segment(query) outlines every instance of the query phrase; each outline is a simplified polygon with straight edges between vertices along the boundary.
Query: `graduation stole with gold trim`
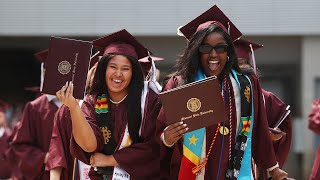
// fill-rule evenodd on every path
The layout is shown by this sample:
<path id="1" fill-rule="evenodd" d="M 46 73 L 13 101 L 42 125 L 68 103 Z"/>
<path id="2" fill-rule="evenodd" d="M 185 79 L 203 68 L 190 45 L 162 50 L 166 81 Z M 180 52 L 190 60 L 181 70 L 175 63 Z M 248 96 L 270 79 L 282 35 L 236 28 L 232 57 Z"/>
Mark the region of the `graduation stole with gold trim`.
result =
<path id="1" fill-rule="evenodd" d="M 103 95 L 97 96 L 97 97 L 95 105 L 95 109 L 97 124 L 100 128 L 104 139 L 104 143 L 102 151 L 103 154 L 109 155 L 113 154 L 116 149 L 117 145 L 114 138 L 113 130 L 114 128 L 112 123 L 111 114 L 109 111 L 108 100 L 105 94 L 101 94 Z M 98 167 L 98 169 L 97 173 L 100 174 L 109 175 L 111 176 L 113 172 L 113 167 Z"/>

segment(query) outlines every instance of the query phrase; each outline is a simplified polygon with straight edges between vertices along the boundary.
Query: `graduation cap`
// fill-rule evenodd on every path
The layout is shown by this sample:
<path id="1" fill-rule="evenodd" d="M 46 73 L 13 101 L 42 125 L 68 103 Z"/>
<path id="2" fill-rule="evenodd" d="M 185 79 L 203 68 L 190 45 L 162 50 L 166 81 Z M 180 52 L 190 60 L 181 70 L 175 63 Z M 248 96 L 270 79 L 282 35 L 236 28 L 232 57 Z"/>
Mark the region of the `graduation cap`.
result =
<path id="1" fill-rule="evenodd" d="M 4 112 L 9 108 L 9 104 L 1 100 L 0 101 L 0 112 Z"/>
<path id="2" fill-rule="evenodd" d="M 264 46 L 262 45 L 251 42 L 247 40 L 241 39 L 237 39 L 234 43 L 237 55 L 238 58 L 244 60 L 242 61 L 246 61 L 247 63 L 251 61 L 251 63 L 250 63 L 253 67 L 254 69 L 255 74 L 256 72 L 256 63 L 254 53 L 254 51 Z"/>
<path id="3" fill-rule="evenodd" d="M 43 50 L 34 54 L 34 56 L 38 61 L 42 63 L 46 63 L 48 57 L 49 49 L 44 49 L 46 50 Z"/>
<path id="4" fill-rule="evenodd" d="M 152 64 L 152 63 L 149 59 L 149 57 L 145 57 L 143 58 L 138 60 L 143 71 L 144 76 L 147 76 L 151 68 Z M 152 58 L 152 61 L 161 61 L 165 59 L 161 57 L 151 56 L 153 55 L 149 56 Z"/>
<path id="5" fill-rule="evenodd" d="M 111 54 L 116 54 L 129 56 L 134 58 L 138 60 L 148 56 L 148 50 L 131 35 L 127 30 L 123 29 L 122 30 L 100 38 L 93 41 L 93 45 L 100 51 L 100 55 Z"/>
<path id="6" fill-rule="evenodd" d="M 40 87 L 38 86 L 32 86 L 30 87 L 24 87 L 24 90 L 37 93 L 40 93 Z"/>
<path id="7" fill-rule="evenodd" d="M 44 69 L 48 58 L 49 50 L 50 49 L 46 49 L 44 50 L 43 50 L 34 54 L 33 54 L 36 59 L 40 62 L 41 62 L 41 70 L 40 85 L 40 90 L 42 90 L 43 83 L 44 79 L 44 71 L 45 71 Z"/>
<path id="8" fill-rule="evenodd" d="M 143 63 L 147 63 L 151 62 L 147 59 L 150 57 L 145 57 L 143 58 L 138 60 L 139 62 Z M 151 56 L 152 60 L 157 61 L 161 61 L 165 59 L 161 57 L 152 56 L 151 54 Z"/>
<path id="9" fill-rule="evenodd" d="M 186 37 L 189 40 L 196 32 L 213 24 L 220 26 L 223 30 L 229 34 L 232 40 L 233 41 L 242 36 L 242 34 L 237 28 L 223 12 L 215 5 L 209 9 L 193 20 L 184 26 L 180 27 L 178 30 L 178 35 L 182 35 Z"/>

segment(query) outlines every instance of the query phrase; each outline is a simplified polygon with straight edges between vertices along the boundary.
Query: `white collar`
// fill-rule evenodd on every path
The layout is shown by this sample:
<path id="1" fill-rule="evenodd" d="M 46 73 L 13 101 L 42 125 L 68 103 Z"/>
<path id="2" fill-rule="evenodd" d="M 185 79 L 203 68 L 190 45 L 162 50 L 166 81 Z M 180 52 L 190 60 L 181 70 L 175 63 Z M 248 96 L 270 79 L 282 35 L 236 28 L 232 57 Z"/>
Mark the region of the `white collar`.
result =
<path id="1" fill-rule="evenodd" d="M 56 96 L 52 95 L 50 95 L 46 94 L 47 99 L 50 103 L 52 101 L 57 107 L 61 107 L 62 105 L 62 103 L 58 100 Z"/>
<path id="2" fill-rule="evenodd" d="M 55 99 L 56 99 L 56 96 L 52 95 L 50 95 L 46 94 L 47 100 L 50 102 Z"/>

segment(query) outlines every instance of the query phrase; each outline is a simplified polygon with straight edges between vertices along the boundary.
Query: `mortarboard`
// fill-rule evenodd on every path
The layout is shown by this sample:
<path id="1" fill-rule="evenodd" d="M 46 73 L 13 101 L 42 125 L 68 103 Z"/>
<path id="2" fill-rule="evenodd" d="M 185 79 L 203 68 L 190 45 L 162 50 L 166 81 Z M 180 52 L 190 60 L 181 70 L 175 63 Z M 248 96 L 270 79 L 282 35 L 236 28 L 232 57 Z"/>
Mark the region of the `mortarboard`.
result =
<path id="1" fill-rule="evenodd" d="M 93 45 L 101 52 L 103 52 L 103 55 L 108 54 L 119 54 L 128 56 L 133 57 L 138 60 L 148 56 L 148 50 L 131 35 L 127 30 L 123 29 L 122 30 L 100 38 L 93 41 Z"/>
<path id="2" fill-rule="evenodd" d="M 237 28 L 223 12 L 215 5 L 209 9 L 193 20 L 184 26 L 183 26 L 178 29 L 178 33 L 180 36 L 180 32 L 189 40 L 196 32 L 212 24 L 215 24 L 219 26 L 227 32 L 230 36 L 233 41 L 242 36 L 242 34 Z"/>
<path id="3" fill-rule="evenodd" d="M 34 57 L 39 61 L 42 63 L 46 63 L 48 57 L 49 49 L 44 49 L 46 50 L 43 50 L 39 52 L 34 54 Z"/>
<path id="4" fill-rule="evenodd" d="M 152 65 L 152 63 L 149 59 L 149 57 L 145 57 L 143 58 L 138 60 L 143 71 L 144 76 L 147 76 Z M 152 56 L 150 56 L 152 59 L 152 61 L 160 61 L 164 60 L 164 58 Z"/>
<path id="5" fill-rule="evenodd" d="M 47 49 L 43 50 L 34 54 L 34 56 L 37 60 L 41 62 L 41 70 L 40 85 L 40 90 L 42 90 L 43 83 L 44 79 L 44 69 L 48 58 L 49 50 L 50 49 Z"/>
<path id="6" fill-rule="evenodd" d="M 161 61 L 165 59 L 161 57 L 152 56 L 151 54 L 151 57 L 153 61 Z M 145 58 L 139 59 L 139 62 L 143 63 L 147 63 L 151 61 L 148 60 L 148 57 L 143 57 Z"/>
<path id="7" fill-rule="evenodd" d="M 264 46 L 259 44 L 257 44 L 246 40 L 240 39 L 238 39 L 234 41 L 234 45 L 237 53 L 237 57 L 245 60 L 248 62 L 250 62 L 250 59 L 252 63 L 251 63 L 254 69 L 255 74 L 256 72 L 256 63 L 254 54 L 254 50 L 258 49 Z"/>
<path id="8" fill-rule="evenodd" d="M 40 87 L 38 86 L 33 86 L 29 87 L 25 87 L 24 89 L 27 91 L 38 93 L 40 93 Z"/>

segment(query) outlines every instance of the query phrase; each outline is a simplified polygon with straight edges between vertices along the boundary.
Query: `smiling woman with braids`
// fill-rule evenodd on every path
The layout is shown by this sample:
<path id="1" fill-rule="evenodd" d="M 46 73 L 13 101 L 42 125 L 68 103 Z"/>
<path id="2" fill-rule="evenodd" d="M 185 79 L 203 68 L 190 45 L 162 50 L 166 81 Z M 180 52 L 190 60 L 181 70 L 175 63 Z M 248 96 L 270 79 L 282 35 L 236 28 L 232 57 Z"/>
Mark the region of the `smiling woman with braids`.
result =
<path id="1" fill-rule="evenodd" d="M 92 88 L 89 95 L 85 98 L 81 108 L 72 95 L 73 89 L 73 83 L 66 84 L 57 94 L 60 100 L 69 108 L 72 122 L 72 136 L 70 148 L 73 156 L 85 163 L 89 164 L 93 167 L 89 173 L 90 179 L 110 179 L 114 176 L 119 175 L 131 179 L 153 179 L 159 176 L 159 166 L 153 164 L 159 164 L 159 147 L 154 140 L 155 124 L 158 111 L 158 94 L 151 88 L 144 88 L 144 77 L 140 66 L 138 60 L 148 55 L 148 51 L 130 34 L 125 29 L 104 37 L 92 42 L 104 55 L 99 61 L 97 67 Z M 144 169 L 148 166 L 148 172 Z"/>
<path id="2" fill-rule="evenodd" d="M 247 72 L 242 72 L 238 66 L 237 58 L 232 41 L 241 36 L 241 34 L 225 15 L 215 5 L 207 11 L 185 26 L 180 29 L 183 34 L 189 41 L 186 49 L 177 64 L 177 71 L 168 81 L 163 90 L 168 90 L 184 84 L 203 79 L 210 76 L 217 76 L 220 82 L 222 89 L 222 95 L 226 109 L 226 121 L 220 124 L 215 125 L 189 132 L 187 125 L 182 122 L 175 123 L 167 126 L 166 123 L 165 110 L 161 108 L 158 118 L 157 131 L 161 141 L 161 174 L 163 179 L 195 180 L 196 179 L 207 180 L 240 179 L 247 180 L 255 178 L 252 173 L 251 161 L 252 157 L 258 165 L 264 169 L 268 169 L 274 179 L 279 180 L 288 176 L 278 168 L 271 140 L 269 134 L 267 121 L 262 98 L 260 85 L 257 78 L 254 75 Z"/>

